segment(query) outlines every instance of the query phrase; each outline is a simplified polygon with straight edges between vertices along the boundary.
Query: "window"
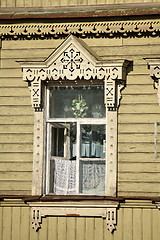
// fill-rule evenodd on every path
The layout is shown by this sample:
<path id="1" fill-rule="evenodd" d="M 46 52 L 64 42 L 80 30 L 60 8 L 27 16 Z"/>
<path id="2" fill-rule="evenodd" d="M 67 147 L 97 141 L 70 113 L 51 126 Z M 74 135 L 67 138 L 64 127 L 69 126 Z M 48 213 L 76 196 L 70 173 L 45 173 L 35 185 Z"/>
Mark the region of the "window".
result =
<path id="1" fill-rule="evenodd" d="M 100 59 L 82 40 L 70 35 L 45 61 L 39 62 L 20 62 L 23 69 L 23 79 L 28 82 L 31 94 L 31 102 L 34 109 L 34 142 L 33 165 L 33 178 L 32 195 L 53 194 L 85 194 L 116 196 L 117 174 L 117 112 L 120 102 L 121 96 L 121 92 L 125 86 L 126 68 L 129 63 L 127 60 L 110 60 Z M 47 86 L 47 101 L 44 92 L 44 86 Z M 44 114 L 46 106 L 47 102 L 47 114 Z"/>
<path id="2" fill-rule="evenodd" d="M 117 176 L 117 112 L 120 102 L 122 90 L 125 86 L 126 68 L 129 62 L 125 60 L 104 60 L 99 58 L 83 41 L 71 35 L 43 62 L 20 62 L 23 69 L 23 79 L 29 83 L 29 87 L 31 91 L 31 102 L 34 109 L 34 142 L 33 165 L 33 174 L 32 195 L 43 195 L 44 203 L 40 201 L 28 203 L 32 210 L 32 223 L 35 230 L 39 229 L 42 217 L 49 216 L 94 216 L 106 218 L 108 228 L 111 232 L 115 228 L 116 220 L 116 209 L 118 205 L 116 201 L 105 203 L 98 200 L 95 205 L 94 197 L 86 196 L 79 196 L 75 197 L 76 194 L 83 195 L 99 195 L 116 196 Z M 86 201 L 83 205 L 76 199 L 87 200 L 87 198 L 94 201 Z M 47 86 L 47 94 L 44 93 L 44 86 Z M 54 195 L 70 195 L 64 197 Z M 104 197 L 95 196 L 99 200 Z M 52 202 L 47 202 L 48 197 Z M 66 201 L 67 198 L 71 201 L 71 203 Z M 58 199 L 58 203 L 53 200 Z M 45 194 L 53 196 L 44 196 Z"/>
<path id="3" fill-rule="evenodd" d="M 52 86 L 48 87 L 48 98 L 47 107 L 48 111 L 47 118 L 47 157 L 46 190 L 47 194 L 68 195 L 78 194 L 91 195 L 100 195 L 105 194 L 106 160 L 106 111 L 104 103 L 104 91 L 103 82 L 99 81 L 99 85 L 91 86 L 93 85 L 73 86 Z"/>

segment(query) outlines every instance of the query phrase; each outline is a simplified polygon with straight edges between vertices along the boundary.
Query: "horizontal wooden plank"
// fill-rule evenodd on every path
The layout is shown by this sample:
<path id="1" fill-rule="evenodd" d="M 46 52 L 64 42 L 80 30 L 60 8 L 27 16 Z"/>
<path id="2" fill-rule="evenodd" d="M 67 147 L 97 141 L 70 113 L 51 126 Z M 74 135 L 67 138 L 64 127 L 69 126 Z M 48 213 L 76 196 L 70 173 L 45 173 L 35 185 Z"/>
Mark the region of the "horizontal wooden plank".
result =
<path id="1" fill-rule="evenodd" d="M 147 122 L 140 123 L 136 123 L 132 122 L 134 123 L 119 123 L 118 126 L 118 132 L 121 133 L 151 133 L 151 134 L 153 133 L 154 135 L 154 123 L 145 123 Z M 142 115 L 141 116 L 142 118 Z"/>
<path id="2" fill-rule="evenodd" d="M 31 191 L 32 183 L 31 181 L 17 181 L 13 180 L 15 181 L 9 180 L 11 181 L 6 180 L 8 181 L 2 181 L 1 179 L 0 184 L 0 189 L 1 191 L 4 190 L 12 191 L 13 190 L 19 191 L 24 190 L 22 191 L 27 190 L 29 191 L 30 189 Z"/>
<path id="3" fill-rule="evenodd" d="M 135 38 L 124 38 L 123 41 L 123 46 L 127 46 L 126 45 L 133 47 L 133 46 L 135 47 L 137 45 L 144 45 L 142 46 L 146 45 L 144 46 L 153 45 L 151 46 L 159 44 L 159 38 L 151 38 L 153 39 L 147 38 L 136 38 L 136 41 Z M 152 1 L 148 0 L 148 2 L 150 2 Z M 128 1 L 131 2 L 130 0 Z"/>
<path id="4" fill-rule="evenodd" d="M 32 162 L 33 158 L 33 153 L 8 153 L 0 152 L 0 162 L 8 162 L 6 161 L 11 162 Z"/>
<path id="5" fill-rule="evenodd" d="M 149 114 L 129 114 L 125 113 L 123 114 L 119 114 L 118 117 L 119 127 L 126 125 L 127 130 L 129 126 L 130 129 L 130 126 L 135 129 L 135 127 L 132 125 L 135 124 L 136 128 L 140 129 L 142 129 L 146 128 L 147 133 L 148 131 L 147 124 L 149 128 L 153 133 L 153 126 L 155 122 L 159 122 L 159 113 Z M 144 123 L 144 127 L 142 126 Z"/>
<path id="6" fill-rule="evenodd" d="M 151 183 L 144 183 L 146 184 L 136 181 L 138 182 L 120 182 L 118 183 L 118 187 L 119 191 L 123 191 L 125 192 L 126 190 L 126 195 L 128 191 L 146 192 L 155 193 L 153 192 L 158 192 L 160 187 L 160 182 L 158 183 L 154 182 L 156 183 L 149 182 Z"/>
<path id="7" fill-rule="evenodd" d="M 20 172 L 1 172 L 0 170 L 0 181 L 3 180 L 3 181 L 5 180 L 9 180 L 9 181 L 13 180 L 14 182 L 14 180 L 23 181 L 27 180 L 28 181 L 32 181 L 32 172 L 24 172 L 26 171 Z"/>
<path id="8" fill-rule="evenodd" d="M 13 172 L 18 171 L 16 172 L 20 171 L 19 172 L 23 171 L 21 172 L 25 171 L 29 172 L 32 171 L 33 165 L 32 167 L 32 162 L 0 162 L 0 170 L 2 171 L 9 172 Z"/>
<path id="9" fill-rule="evenodd" d="M 137 181 L 142 182 L 142 184 L 145 182 L 159 182 L 160 180 L 160 172 L 151 172 L 147 173 L 141 172 L 134 172 L 133 174 L 132 170 L 129 172 L 119 172 L 118 177 L 118 181 L 129 181 L 127 182 Z"/>
<path id="10" fill-rule="evenodd" d="M 31 193 L 31 189 L 27 190 L 26 190 L 20 189 L 22 190 L 8 190 L 10 191 L 6 190 L 0 190 L 0 195 L 12 195 L 10 194 L 15 195 L 30 195 Z"/>
<path id="11" fill-rule="evenodd" d="M 22 61 L 22 58 L 24 62 L 26 58 L 26 61 L 28 57 L 31 59 L 35 60 L 35 59 L 39 58 L 43 58 L 44 60 L 52 53 L 54 49 L 52 48 L 53 49 L 47 48 L 44 49 L 40 48 L 35 48 L 33 52 L 33 49 L 27 48 L 29 49 L 23 49 L 23 52 L 22 49 L 12 49 L 12 51 L 8 50 L 8 49 L 6 50 L 2 49 L 1 53 L 1 57 L 2 61 L 4 57 L 5 60 L 6 58 L 11 59 L 9 58 L 14 59 L 16 60 L 14 61 Z M 23 55 L 23 58 L 22 57 Z"/>
<path id="12" fill-rule="evenodd" d="M 0 115 L 5 115 L 3 116 L 8 115 L 31 115 L 33 114 L 33 110 L 32 106 L 28 106 L 24 105 L 18 106 L 11 105 L 13 106 L 0 106 Z"/>
<path id="13" fill-rule="evenodd" d="M 121 105 L 121 108 L 119 109 L 119 113 L 138 113 L 142 114 L 145 113 L 149 115 L 151 113 L 160 113 L 160 109 L 159 105 L 155 103 L 156 104 L 144 104 L 136 103 L 138 104 L 133 104 L 127 105 L 129 104 L 124 105 L 126 104 Z"/>
<path id="14" fill-rule="evenodd" d="M 4 133 L 6 134 L 0 134 L 0 143 L 22 143 L 20 144 L 24 143 L 28 143 L 32 144 L 33 142 L 33 133 L 29 134 L 22 133 L 20 134 L 8 134 Z"/>
<path id="15" fill-rule="evenodd" d="M 126 94 L 128 95 L 132 94 L 130 95 L 137 95 L 137 94 L 141 95 L 146 94 L 144 95 L 149 94 L 156 94 L 157 92 L 158 91 L 154 89 L 152 84 L 144 85 L 146 84 L 130 84 L 130 85 L 128 84 L 126 88 L 123 90 L 122 95 L 122 96 Z M 145 77 L 148 77 L 148 75 L 145 75 Z"/>
<path id="16" fill-rule="evenodd" d="M 23 124 L 21 125 L 25 124 L 27 125 L 27 124 L 31 125 L 34 124 L 34 117 L 32 114 L 31 116 L 29 115 L 12 116 L 8 115 L 6 116 L 1 116 L 0 119 L 0 125 L 3 124 L 10 124 L 12 125 L 17 124 L 15 125 L 19 124 Z"/>
<path id="17" fill-rule="evenodd" d="M 150 162 L 148 163 L 153 162 L 151 163 L 157 162 L 157 158 L 155 158 L 155 154 L 148 152 L 150 153 L 146 152 L 142 153 L 138 152 L 127 152 L 121 153 L 122 152 L 118 153 L 118 161 L 120 162 L 127 161 L 128 163 L 131 162 L 147 162 L 145 163 Z"/>
<path id="18" fill-rule="evenodd" d="M 4 125 L 0 125 L 0 133 L 33 133 L 33 126 L 31 123 L 30 125 L 28 124 L 24 125 L 23 123 L 22 125 L 16 124 L 14 125 L 10 124 L 6 125 L 8 124 L 2 124 Z"/>
<path id="19" fill-rule="evenodd" d="M 150 152 L 154 153 L 155 147 L 154 149 L 154 144 L 152 143 L 142 143 L 142 141 L 140 145 L 140 143 L 134 143 L 136 142 L 130 143 L 126 143 L 128 142 L 123 143 L 121 141 L 118 145 L 118 151 L 121 152 L 132 152 L 130 153 L 135 152 Z"/>
<path id="20" fill-rule="evenodd" d="M 7 143 L 3 144 L 1 142 L 0 147 L 0 151 L 3 152 L 9 152 L 7 153 L 12 152 L 33 152 L 33 144 L 31 143 L 18 143 L 12 144 L 14 143 L 5 144 Z"/>
<path id="21" fill-rule="evenodd" d="M 29 91 L 28 87 L 0 87 L 0 96 L 22 96 L 20 97 L 26 96 L 30 97 L 30 89 Z"/>
<path id="22" fill-rule="evenodd" d="M 28 83 L 27 83 L 24 81 L 23 81 L 22 77 L 12 77 L 14 76 L 8 77 L 8 76 L 4 78 L 3 76 L 1 77 L 0 78 L 0 88 L 4 88 L 2 87 L 6 88 L 9 87 L 7 88 L 16 87 L 21 87 L 28 88 Z"/>
<path id="23" fill-rule="evenodd" d="M 142 71 L 145 71 L 143 75 L 141 71 L 140 73 L 138 72 L 137 74 L 137 71 L 132 70 L 127 74 L 126 79 L 127 86 L 125 87 L 128 88 L 130 84 L 131 85 L 151 85 L 152 88 L 153 86 L 153 81 L 150 77 L 150 75 L 148 71 L 148 69 L 146 72 L 146 67 L 147 67 L 145 63 L 144 66 L 144 70 Z M 134 68 L 136 67 L 136 68 L 140 67 L 136 65 L 136 66 L 132 67 Z M 137 63 L 140 65 L 141 64 L 142 66 L 142 62 Z"/>
<path id="24" fill-rule="evenodd" d="M 31 106 L 31 98 L 28 96 L 19 97 L 15 97 L 9 96 L 11 97 L 0 97 L 0 106 L 6 105 L 10 106 L 17 105 L 22 106 L 20 105 L 25 106 Z"/>
<path id="25" fill-rule="evenodd" d="M 138 189 L 135 191 L 126 191 L 125 189 L 123 190 L 118 190 L 117 192 L 118 196 L 127 196 L 125 195 L 129 196 L 134 197 L 132 196 L 138 197 L 136 196 L 144 197 L 148 197 L 150 194 L 150 196 L 159 197 L 159 191 L 155 192 L 149 192 L 149 190 L 145 192 L 139 191 Z"/>
<path id="26" fill-rule="evenodd" d="M 23 74 L 21 70 L 21 68 L 17 68 L 17 69 L 14 68 L 4 69 L 5 68 L 1 69 L 0 76 L 0 78 L 5 77 L 5 78 L 10 77 L 8 78 L 14 77 L 15 78 L 19 78 L 23 79 Z"/>
<path id="27" fill-rule="evenodd" d="M 124 134 L 122 133 L 118 135 L 118 142 L 129 143 L 129 142 L 142 143 L 140 142 L 150 143 L 154 144 L 154 135 L 152 134 L 144 133 L 140 134 L 139 132 L 139 134 L 135 133 L 128 133 Z"/>
<path id="28" fill-rule="evenodd" d="M 148 163 L 142 162 L 119 162 L 118 167 L 118 171 L 121 172 L 131 172 L 129 171 L 136 172 L 160 172 L 160 162 L 154 162 L 154 165 L 152 162 Z"/>
<path id="29" fill-rule="evenodd" d="M 158 104 L 158 101 L 156 91 L 155 93 L 149 94 L 139 94 L 135 95 L 131 94 L 124 94 L 122 93 L 121 105 L 126 104 L 135 104 L 133 103 L 148 104 L 152 103 L 154 104 Z"/>
<path id="30" fill-rule="evenodd" d="M 152 58 L 153 54 L 158 56 L 157 48 L 158 50 L 159 45 L 148 45 L 147 48 L 147 52 L 146 50 L 146 46 L 136 46 L 132 47 L 126 45 L 124 46 L 117 46 L 107 47 L 109 46 L 104 47 L 98 46 L 100 47 L 94 47 L 93 45 L 92 49 L 100 56 L 109 55 L 115 56 L 114 55 L 122 56 L 126 55 L 131 56 L 140 55 L 149 56 Z"/>

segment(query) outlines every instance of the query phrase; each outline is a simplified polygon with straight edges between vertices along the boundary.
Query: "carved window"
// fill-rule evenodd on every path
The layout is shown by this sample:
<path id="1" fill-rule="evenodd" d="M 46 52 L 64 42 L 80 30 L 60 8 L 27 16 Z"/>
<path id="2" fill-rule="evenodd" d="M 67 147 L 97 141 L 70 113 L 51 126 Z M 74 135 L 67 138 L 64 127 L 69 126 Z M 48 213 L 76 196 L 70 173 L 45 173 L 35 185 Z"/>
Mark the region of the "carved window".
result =
<path id="1" fill-rule="evenodd" d="M 121 90 L 125 87 L 126 69 L 129 62 L 125 60 L 104 60 L 99 58 L 85 43 L 73 36 L 69 36 L 44 62 L 20 62 L 23 70 L 23 80 L 28 82 L 31 93 L 31 102 L 35 110 L 34 123 L 34 143 L 33 166 L 33 182 L 32 195 L 51 194 L 104 194 L 110 196 L 116 196 L 117 172 L 117 114 L 121 96 Z M 47 86 L 47 94 L 44 93 L 44 86 Z M 62 184 L 64 189 L 60 190 Z"/>
<path id="2" fill-rule="evenodd" d="M 125 60 L 111 60 L 107 61 L 99 58 L 85 43 L 73 36 L 69 36 L 44 62 L 20 62 L 23 70 L 23 79 L 28 82 L 31 93 L 31 101 L 34 108 L 34 142 L 33 165 L 33 174 L 32 195 L 41 195 L 48 200 L 48 196 L 43 196 L 46 194 L 74 195 L 78 194 L 83 195 L 97 195 L 116 196 L 117 180 L 117 115 L 121 97 L 121 90 L 125 87 L 126 69 L 129 62 Z M 108 229 L 113 233 L 116 223 L 116 209 L 118 206 L 117 202 L 112 201 L 106 203 L 99 201 L 95 204 L 93 200 L 82 204 L 75 200 L 71 204 L 65 201 L 60 203 L 52 202 L 30 202 L 29 204 L 32 208 L 32 219 L 33 227 L 38 231 L 43 216 L 68 216 L 68 214 L 80 216 L 94 216 L 106 218 Z M 66 198 L 74 198 L 68 195 Z M 76 196 L 82 199 L 82 196 Z"/>
<path id="3" fill-rule="evenodd" d="M 49 87 L 48 91 L 49 96 L 48 99 L 47 130 L 47 170 L 46 179 L 47 193 L 50 194 L 66 195 L 81 194 L 94 194 L 98 195 L 105 194 L 106 158 L 106 111 L 104 101 L 104 88 L 102 82 L 100 81 L 99 85 L 93 86 L 87 84 L 82 86 Z"/>

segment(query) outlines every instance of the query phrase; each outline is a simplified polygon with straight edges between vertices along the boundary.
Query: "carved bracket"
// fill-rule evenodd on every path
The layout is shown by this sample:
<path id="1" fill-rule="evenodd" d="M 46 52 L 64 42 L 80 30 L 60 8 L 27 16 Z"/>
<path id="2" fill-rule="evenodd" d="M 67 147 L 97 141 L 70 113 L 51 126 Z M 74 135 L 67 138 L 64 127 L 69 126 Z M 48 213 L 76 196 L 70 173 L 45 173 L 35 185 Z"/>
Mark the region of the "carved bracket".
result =
<path id="1" fill-rule="evenodd" d="M 154 82 L 154 88 L 158 90 L 157 94 L 159 106 L 160 104 L 160 58 L 156 58 L 154 59 L 144 59 L 147 61 L 149 69 L 150 69 L 150 76 L 151 78 Z"/>
<path id="2" fill-rule="evenodd" d="M 117 220 L 117 208 L 115 207 L 113 208 L 112 206 L 111 208 L 107 208 L 106 211 L 106 218 L 107 228 L 112 234 L 116 228 Z"/>
<path id="3" fill-rule="evenodd" d="M 118 108 L 121 96 L 121 90 L 125 87 L 126 68 L 129 62 L 124 60 L 120 60 L 108 61 L 99 60 L 98 56 L 94 53 L 86 46 L 84 42 L 71 35 L 58 48 L 43 62 L 20 62 L 23 70 L 23 80 L 28 82 L 31 92 L 31 98 L 32 106 L 36 109 L 41 109 L 42 105 L 42 101 L 41 86 L 42 81 L 58 81 L 62 82 L 64 80 L 74 81 L 87 80 L 94 81 L 94 79 L 99 80 L 105 80 L 105 103 L 109 110 L 114 110 Z"/>
<path id="4" fill-rule="evenodd" d="M 42 220 L 43 217 L 52 216 L 64 216 L 85 217 L 101 217 L 105 219 L 106 219 L 107 229 L 112 233 L 116 230 L 117 220 L 117 214 L 118 202 L 108 202 L 105 204 L 98 204 L 96 205 L 92 203 L 90 204 L 86 204 L 84 205 L 76 203 L 74 205 L 72 204 L 60 203 L 62 204 L 47 202 L 40 202 L 38 203 L 30 202 L 27 204 L 31 207 L 32 217 L 32 226 L 35 231 L 37 231 L 41 228 Z"/>

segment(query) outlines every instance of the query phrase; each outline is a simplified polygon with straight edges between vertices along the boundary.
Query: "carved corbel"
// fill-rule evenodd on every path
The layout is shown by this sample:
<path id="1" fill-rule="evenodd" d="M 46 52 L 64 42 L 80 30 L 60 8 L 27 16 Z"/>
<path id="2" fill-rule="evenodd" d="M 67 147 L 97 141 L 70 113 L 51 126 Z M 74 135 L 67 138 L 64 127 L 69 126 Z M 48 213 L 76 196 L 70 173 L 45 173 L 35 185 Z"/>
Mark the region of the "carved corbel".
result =
<path id="1" fill-rule="evenodd" d="M 117 207 L 110 207 L 112 208 L 107 208 L 106 211 L 106 220 L 107 228 L 111 233 L 115 232 L 113 231 L 116 230 L 117 220 Z"/>
<path id="2" fill-rule="evenodd" d="M 124 87 L 125 87 L 126 83 L 126 68 L 129 63 L 129 61 L 124 60 L 121 60 L 114 62 L 111 64 L 115 67 L 109 68 L 108 66 L 107 70 L 107 74 L 108 73 L 105 78 L 105 99 L 106 107 L 107 107 L 109 111 L 115 111 L 119 107 L 121 98 L 122 97 L 121 92 Z"/>
<path id="3" fill-rule="evenodd" d="M 145 59 L 147 62 L 148 66 L 150 70 L 150 75 L 151 79 L 155 82 L 153 82 L 154 86 L 154 88 L 158 90 L 157 94 L 159 106 L 160 104 L 160 58 L 156 58 L 154 59 Z"/>
<path id="4" fill-rule="evenodd" d="M 34 228 L 37 232 L 41 226 L 42 221 L 42 217 L 41 214 L 40 209 L 36 208 L 32 208 L 32 224 L 33 230 Z"/>

